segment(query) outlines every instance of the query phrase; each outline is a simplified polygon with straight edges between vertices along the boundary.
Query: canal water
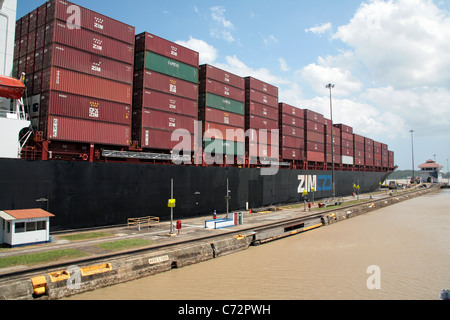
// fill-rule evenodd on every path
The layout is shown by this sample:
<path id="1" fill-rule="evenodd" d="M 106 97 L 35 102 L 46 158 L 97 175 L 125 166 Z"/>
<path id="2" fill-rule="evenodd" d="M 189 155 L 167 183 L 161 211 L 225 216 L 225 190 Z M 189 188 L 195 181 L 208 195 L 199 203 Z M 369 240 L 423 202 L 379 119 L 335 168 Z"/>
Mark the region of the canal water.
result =
<path id="1" fill-rule="evenodd" d="M 450 289 L 450 189 L 423 196 L 363 215 L 346 221 L 274 242 L 210 261 L 79 295 L 70 299 L 97 300 L 130 300 L 281 300 L 330 299 L 346 300 L 365 299 L 438 300 L 442 289 Z"/>

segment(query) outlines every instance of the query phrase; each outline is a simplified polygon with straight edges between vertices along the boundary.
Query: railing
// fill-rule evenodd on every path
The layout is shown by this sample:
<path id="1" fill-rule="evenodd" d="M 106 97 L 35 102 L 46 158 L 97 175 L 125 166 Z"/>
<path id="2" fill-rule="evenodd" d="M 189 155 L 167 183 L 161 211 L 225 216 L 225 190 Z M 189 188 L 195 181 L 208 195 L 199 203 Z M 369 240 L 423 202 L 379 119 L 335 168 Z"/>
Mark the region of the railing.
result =
<path id="1" fill-rule="evenodd" d="M 150 217 L 134 218 L 129 218 L 127 222 L 127 226 L 130 227 L 135 227 L 139 229 L 144 227 L 148 227 L 149 228 L 153 225 L 157 224 L 160 222 L 160 218 L 158 217 L 148 216 Z"/>

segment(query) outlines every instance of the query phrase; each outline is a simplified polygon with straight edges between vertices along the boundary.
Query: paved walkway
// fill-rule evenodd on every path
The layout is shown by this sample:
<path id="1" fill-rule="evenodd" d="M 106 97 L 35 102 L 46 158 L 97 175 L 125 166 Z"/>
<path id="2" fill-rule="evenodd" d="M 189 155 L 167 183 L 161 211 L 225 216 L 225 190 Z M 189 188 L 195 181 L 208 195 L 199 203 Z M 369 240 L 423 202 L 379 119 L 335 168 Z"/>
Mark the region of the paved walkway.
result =
<path id="1" fill-rule="evenodd" d="M 145 239 L 151 241 L 152 246 L 158 246 L 191 240 L 213 235 L 220 235 L 225 233 L 234 232 L 269 223 L 294 218 L 301 217 L 314 212 L 305 212 L 303 204 L 282 206 L 283 210 L 277 211 L 251 213 L 244 211 L 238 211 L 243 213 L 243 225 L 223 229 L 215 230 L 205 228 L 205 220 L 212 220 L 212 216 L 181 219 L 183 227 L 180 235 L 169 236 L 170 230 L 170 222 L 162 222 L 149 228 L 142 228 L 139 230 L 135 227 L 121 227 L 100 229 L 93 231 L 83 231 L 87 233 L 94 232 L 100 232 L 108 234 L 106 237 L 89 240 L 73 241 L 66 240 L 64 237 L 71 234 L 60 234 L 54 235 L 54 243 L 9 249 L 4 250 L 0 249 L 0 258 L 14 256 L 57 250 L 74 248 L 87 253 L 92 257 L 114 253 L 110 250 L 103 249 L 97 244 L 119 240 L 136 238 Z M 380 199 L 388 196 L 388 192 L 372 194 L 365 194 L 360 196 L 360 200 L 368 200 L 372 196 L 373 199 Z M 0 275 L 29 268 L 26 266 L 16 266 L 14 267 L 0 269 Z M 356 197 L 344 197 L 344 203 L 356 200 Z M 218 219 L 227 217 L 225 214 L 218 214 Z M 174 224 L 177 220 L 175 210 Z M 177 231 L 174 226 L 175 234 Z"/>

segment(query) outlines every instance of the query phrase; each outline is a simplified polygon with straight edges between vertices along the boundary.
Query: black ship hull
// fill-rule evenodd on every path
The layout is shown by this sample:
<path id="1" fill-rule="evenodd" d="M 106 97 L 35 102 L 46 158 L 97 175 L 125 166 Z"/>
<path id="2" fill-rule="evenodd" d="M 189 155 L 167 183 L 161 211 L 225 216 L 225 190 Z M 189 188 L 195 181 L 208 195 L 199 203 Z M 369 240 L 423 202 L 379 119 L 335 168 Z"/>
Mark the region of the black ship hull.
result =
<path id="1" fill-rule="evenodd" d="M 174 218 L 179 219 L 209 214 L 215 210 L 219 213 L 226 212 L 227 179 L 230 191 L 229 207 L 230 211 L 264 207 L 272 205 L 292 203 L 300 201 L 304 190 L 309 192 L 308 198 L 312 197 L 311 191 L 314 186 L 314 198 L 318 199 L 332 196 L 332 171 L 300 170 L 280 169 L 276 175 L 261 175 L 261 170 L 254 168 L 233 168 L 140 164 L 99 163 L 55 161 L 31 161 L 11 159 L 0 159 L 2 174 L 0 178 L 0 210 L 9 210 L 41 207 L 48 210 L 55 215 L 51 222 L 52 230 L 98 227 L 126 223 L 128 218 L 148 216 L 157 216 L 164 220 L 170 219 L 170 211 L 167 200 L 171 198 L 171 178 L 174 182 L 174 196 L 176 203 Z M 360 192 L 370 192 L 377 189 L 380 183 L 392 172 L 335 171 L 336 197 L 352 194 L 354 183 L 361 187 Z"/>

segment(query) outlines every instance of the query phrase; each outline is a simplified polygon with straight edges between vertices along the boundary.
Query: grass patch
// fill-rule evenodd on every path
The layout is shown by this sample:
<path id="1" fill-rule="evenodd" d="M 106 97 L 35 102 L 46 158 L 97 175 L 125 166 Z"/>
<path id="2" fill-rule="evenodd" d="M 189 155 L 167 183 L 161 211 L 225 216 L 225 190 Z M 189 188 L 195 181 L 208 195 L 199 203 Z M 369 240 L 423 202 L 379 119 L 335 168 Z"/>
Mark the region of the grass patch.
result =
<path id="1" fill-rule="evenodd" d="M 56 250 L 45 252 L 30 254 L 21 255 L 8 257 L 0 258 L 0 268 L 4 268 L 11 267 L 19 265 L 25 265 L 29 266 L 38 264 L 42 264 L 47 262 L 51 262 L 82 257 L 87 255 L 87 253 L 74 249 L 66 249 L 64 250 Z"/>
<path id="2" fill-rule="evenodd" d="M 71 241 L 76 241 L 93 239 L 102 238 L 111 236 L 111 234 L 110 233 L 102 232 L 93 232 L 89 233 L 84 233 L 74 234 L 70 235 L 62 236 L 60 238 Z"/>
<path id="3" fill-rule="evenodd" d="M 154 242 L 148 240 L 142 239 L 125 239 L 123 240 L 114 241 L 110 242 L 106 242 L 98 245 L 97 246 L 103 249 L 115 251 L 127 249 L 131 248 L 147 246 L 153 244 Z"/>

